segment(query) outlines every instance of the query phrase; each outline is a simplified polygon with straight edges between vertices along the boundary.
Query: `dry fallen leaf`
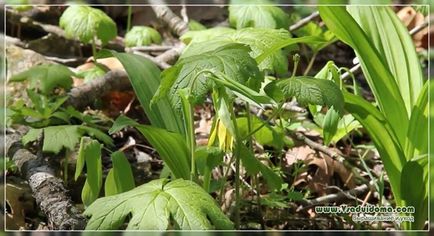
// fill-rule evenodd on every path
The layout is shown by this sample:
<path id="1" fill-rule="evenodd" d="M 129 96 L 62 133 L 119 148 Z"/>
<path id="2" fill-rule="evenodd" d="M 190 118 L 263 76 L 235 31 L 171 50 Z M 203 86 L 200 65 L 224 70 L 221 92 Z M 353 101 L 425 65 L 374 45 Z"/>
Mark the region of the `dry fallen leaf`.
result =
<path id="1" fill-rule="evenodd" d="M 336 175 L 344 184 L 344 186 L 351 189 L 355 187 L 354 177 L 351 171 L 346 168 L 341 162 L 335 160 L 329 156 L 322 153 L 317 152 L 308 146 L 304 146 L 296 147 L 291 149 L 287 152 L 286 157 L 288 164 L 296 162 L 298 160 L 304 161 L 305 165 L 309 166 L 313 173 L 307 171 L 299 174 L 295 179 L 293 185 L 294 186 L 302 184 L 306 184 L 308 188 L 312 191 L 322 195 L 326 194 L 327 186 L 333 185 L 333 179 Z"/>
<path id="2" fill-rule="evenodd" d="M 408 30 L 410 30 L 424 23 L 428 18 L 428 17 L 425 18 L 422 14 L 416 11 L 413 7 L 408 6 L 403 8 L 397 12 L 397 15 L 401 20 Z M 420 51 L 428 48 L 428 42 L 429 32 L 430 30 L 433 34 L 434 32 L 434 27 L 431 27 L 429 30 L 427 26 L 424 29 L 417 33 L 412 36 L 413 40 L 414 43 L 417 51 Z"/>

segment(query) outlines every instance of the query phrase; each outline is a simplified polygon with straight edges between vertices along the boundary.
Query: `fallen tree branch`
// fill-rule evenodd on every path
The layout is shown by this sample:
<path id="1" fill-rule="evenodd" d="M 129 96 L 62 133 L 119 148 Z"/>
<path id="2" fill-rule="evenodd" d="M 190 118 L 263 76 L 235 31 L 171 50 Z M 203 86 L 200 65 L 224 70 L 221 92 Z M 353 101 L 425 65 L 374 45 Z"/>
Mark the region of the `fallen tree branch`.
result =
<path id="1" fill-rule="evenodd" d="M 126 72 L 122 71 L 110 71 L 101 78 L 95 79 L 78 87 L 73 88 L 69 93 L 68 101 L 66 101 L 66 105 L 71 105 L 77 109 L 81 109 L 85 108 L 89 104 L 90 104 L 96 99 L 104 95 L 113 90 L 123 90 L 130 89 L 131 85 Z"/>
<path id="2" fill-rule="evenodd" d="M 70 198 L 67 194 L 63 181 L 55 176 L 54 171 L 48 164 L 40 154 L 36 155 L 24 148 L 21 143 L 22 132 L 17 132 L 7 136 L 6 141 L 6 146 L 7 156 L 13 160 L 21 173 L 28 182 L 36 202 L 43 212 L 47 217 L 49 228 L 56 230 L 83 230 L 86 224 L 86 219 L 81 215 L 79 210 L 74 206 Z"/>

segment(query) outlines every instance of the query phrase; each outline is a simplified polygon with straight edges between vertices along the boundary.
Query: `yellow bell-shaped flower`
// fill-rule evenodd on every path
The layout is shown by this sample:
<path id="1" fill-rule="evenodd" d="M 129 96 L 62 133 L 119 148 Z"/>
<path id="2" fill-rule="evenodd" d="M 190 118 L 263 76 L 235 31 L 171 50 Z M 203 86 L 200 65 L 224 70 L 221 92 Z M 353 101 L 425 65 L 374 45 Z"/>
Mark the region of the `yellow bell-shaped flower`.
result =
<path id="1" fill-rule="evenodd" d="M 231 134 L 228 129 L 223 123 L 220 119 L 217 119 L 216 124 L 211 134 L 208 142 L 208 146 L 209 146 L 213 145 L 218 139 L 219 147 L 220 149 L 226 152 L 232 151 L 233 149 L 234 138 Z"/>

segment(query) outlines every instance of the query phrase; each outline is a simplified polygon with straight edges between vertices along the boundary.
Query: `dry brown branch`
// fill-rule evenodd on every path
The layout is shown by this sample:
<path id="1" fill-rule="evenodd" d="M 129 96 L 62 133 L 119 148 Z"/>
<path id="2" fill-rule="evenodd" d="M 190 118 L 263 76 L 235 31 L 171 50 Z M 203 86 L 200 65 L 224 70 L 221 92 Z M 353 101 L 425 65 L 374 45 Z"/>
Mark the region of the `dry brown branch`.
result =
<path id="1" fill-rule="evenodd" d="M 41 154 L 36 155 L 22 146 L 21 141 L 22 132 L 17 132 L 7 136 L 6 143 L 7 156 L 11 158 L 14 162 L 23 176 L 28 182 L 34 197 L 38 205 L 47 217 L 49 228 L 56 230 L 83 230 L 86 224 L 86 219 L 81 215 L 79 210 L 74 206 L 70 198 L 67 194 L 63 181 L 55 176 L 54 172 Z"/>

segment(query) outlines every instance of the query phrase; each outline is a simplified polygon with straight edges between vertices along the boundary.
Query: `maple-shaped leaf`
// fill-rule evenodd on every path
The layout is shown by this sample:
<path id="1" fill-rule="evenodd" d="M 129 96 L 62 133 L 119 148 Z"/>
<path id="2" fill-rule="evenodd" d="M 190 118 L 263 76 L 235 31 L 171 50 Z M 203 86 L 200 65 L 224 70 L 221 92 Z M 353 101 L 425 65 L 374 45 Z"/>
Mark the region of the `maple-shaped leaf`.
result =
<path id="1" fill-rule="evenodd" d="M 229 229 L 233 229 L 233 224 L 220 209 L 213 198 L 194 182 L 182 179 L 178 179 L 170 182 L 166 179 L 158 179 L 145 184 L 123 193 L 98 199 L 85 210 L 84 215 L 90 217 L 86 229 L 91 230 L 110 230 L 119 229 L 124 223 L 128 223 L 126 230 L 164 230 L 171 229 L 194 230 L 217 229 L 225 230 Z"/>
<path id="2" fill-rule="evenodd" d="M 34 89 L 38 89 L 43 94 L 48 94 L 52 93 L 55 88 L 60 87 L 69 90 L 71 87 L 73 82 L 71 76 L 75 74 L 65 66 L 56 64 L 47 64 L 43 65 L 35 66 L 25 71 L 12 76 L 9 81 L 12 82 L 18 82 L 26 80 L 30 81 L 30 88 Z"/>
<path id="3" fill-rule="evenodd" d="M 116 24 L 113 20 L 102 11 L 98 9 L 83 5 L 72 5 L 67 8 L 63 13 L 61 17 L 59 22 L 59 26 L 65 30 L 66 37 L 71 38 L 77 38 L 84 43 L 88 43 L 93 40 L 94 37 L 97 37 L 104 44 L 116 37 L 117 33 L 117 29 Z"/>
<path id="4" fill-rule="evenodd" d="M 229 21 L 231 26 L 237 28 L 237 29 L 249 27 L 262 28 L 273 28 L 277 29 L 282 28 L 287 29 L 289 26 L 289 16 L 280 8 L 276 6 L 273 6 L 271 1 L 263 0 L 248 1 L 242 0 L 232 0 L 229 9 Z"/>

